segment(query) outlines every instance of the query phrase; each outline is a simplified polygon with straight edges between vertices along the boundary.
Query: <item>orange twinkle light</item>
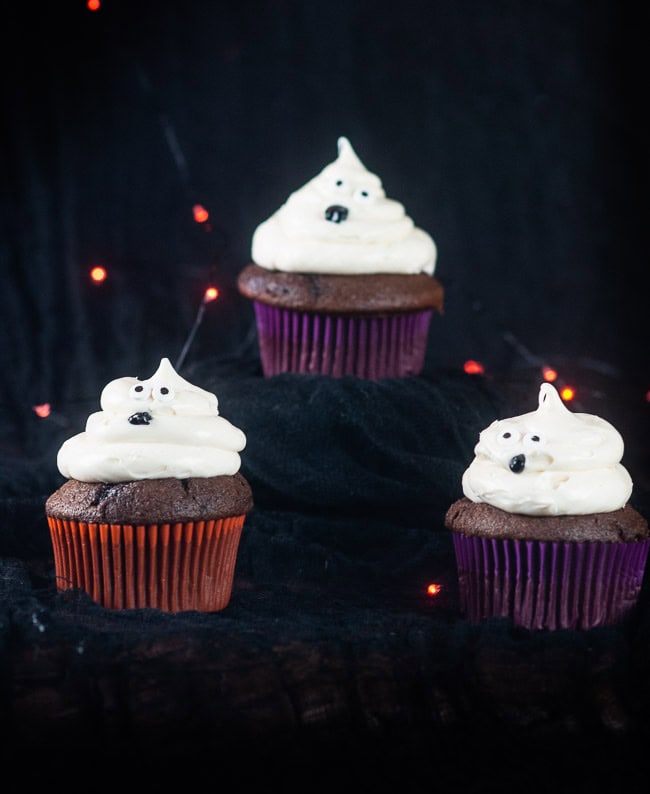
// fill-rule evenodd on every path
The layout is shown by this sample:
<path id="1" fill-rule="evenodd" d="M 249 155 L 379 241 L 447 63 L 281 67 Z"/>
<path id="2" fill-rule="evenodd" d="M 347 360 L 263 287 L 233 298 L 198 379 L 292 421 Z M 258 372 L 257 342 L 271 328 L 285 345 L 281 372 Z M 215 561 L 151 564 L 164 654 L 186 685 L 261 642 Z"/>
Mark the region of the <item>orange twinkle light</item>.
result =
<path id="1" fill-rule="evenodd" d="M 439 594 L 442 588 L 442 585 L 434 583 L 428 585 L 427 590 L 427 594 L 431 596 L 435 596 Z"/>
<path id="2" fill-rule="evenodd" d="M 93 282 L 97 283 L 101 283 L 106 280 L 107 276 L 107 272 L 105 268 L 101 266 L 93 266 L 90 271 L 90 277 Z"/>
<path id="3" fill-rule="evenodd" d="M 96 11 L 100 9 L 101 4 L 100 0 L 87 0 L 87 4 L 86 2 L 87 8 L 91 11 Z"/>
<path id="4" fill-rule="evenodd" d="M 560 394 L 561 398 L 565 401 L 570 401 L 574 399 L 575 395 L 575 390 L 570 386 L 566 386 L 561 389 Z"/>
<path id="5" fill-rule="evenodd" d="M 214 286 L 210 286 L 205 289 L 203 301 L 205 303 L 215 301 L 219 294 L 219 290 Z"/>
<path id="6" fill-rule="evenodd" d="M 553 382 L 557 379 L 558 375 L 557 371 L 550 367 L 547 366 L 542 369 L 544 379 L 549 382 Z"/>
<path id="7" fill-rule="evenodd" d="M 485 370 L 483 365 L 479 362 L 475 360 L 470 360 L 465 361 L 463 367 L 464 371 L 468 374 L 483 374 Z"/>
<path id="8" fill-rule="evenodd" d="M 38 405 L 32 407 L 37 416 L 41 418 L 46 418 L 50 415 L 51 411 L 51 407 L 50 403 L 46 403 Z"/>
<path id="9" fill-rule="evenodd" d="M 203 223 L 207 221 L 209 217 L 209 213 L 203 206 L 199 204 L 195 204 L 193 207 L 193 212 L 194 220 L 198 223 Z"/>

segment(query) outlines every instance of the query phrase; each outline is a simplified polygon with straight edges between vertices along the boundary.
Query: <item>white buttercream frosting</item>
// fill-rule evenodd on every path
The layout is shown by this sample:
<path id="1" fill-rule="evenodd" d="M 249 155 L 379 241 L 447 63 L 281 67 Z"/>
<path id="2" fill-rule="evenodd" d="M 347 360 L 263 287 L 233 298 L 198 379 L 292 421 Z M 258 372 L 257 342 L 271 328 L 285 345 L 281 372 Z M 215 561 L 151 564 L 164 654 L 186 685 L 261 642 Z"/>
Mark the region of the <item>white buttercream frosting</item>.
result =
<path id="1" fill-rule="evenodd" d="M 291 194 L 287 200 L 273 215 L 258 226 L 252 237 L 252 258 L 255 263 L 268 269 L 292 272 L 329 274 L 420 273 L 433 274 L 438 251 L 430 235 L 415 225 L 400 202 L 386 197 L 380 178 L 367 170 L 356 154 L 347 138 L 341 136 L 338 140 L 338 157 L 305 185 Z"/>
<path id="2" fill-rule="evenodd" d="M 580 515 L 613 511 L 624 507 L 632 493 L 632 481 L 628 472 L 620 462 L 624 451 L 623 439 L 618 431 L 606 420 L 591 414 L 571 412 L 563 402 L 555 387 L 548 383 L 542 383 L 539 393 L 539 404 L 535 411 L 511 418 L 495 421 L 480 433 L 478 442 L 474 449 L 475 457 L 462 476 L 463 493 L 474 502 L 485 502 L 508 512 L 532 515 Z"/>
<path id="3" fill-rule="evenodd" d="M 143 479 L 205 477 L 236 474 L 240 467 L 240 452 L 246 445 L 246 434 L 219 415 L 217 396 L 193 385 L 178 375 L 167 358 L 163 358 L 155 374 L 145 381 L 131 376 L 119 378 L 105 385 L 100 398 L 101 411 L 89 415 L 84 431 L 66 440 L 60 448 L 57 457 L 57 466 L 63 476 L 87 482 L 118 482 Z"/>

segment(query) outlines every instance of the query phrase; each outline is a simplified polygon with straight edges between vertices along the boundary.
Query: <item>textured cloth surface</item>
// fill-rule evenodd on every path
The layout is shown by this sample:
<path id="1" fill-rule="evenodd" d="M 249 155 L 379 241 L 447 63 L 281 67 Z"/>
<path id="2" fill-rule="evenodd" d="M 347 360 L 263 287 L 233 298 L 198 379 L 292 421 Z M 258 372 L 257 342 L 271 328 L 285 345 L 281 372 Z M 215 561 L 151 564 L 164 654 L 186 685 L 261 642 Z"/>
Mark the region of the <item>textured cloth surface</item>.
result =
<path id="1" fill-rule="evenodd" d="M 645 590 L 634 618 L 625 627 L 529 634 L 502 620 L 471 626 L 460 617 L 451 542 L 442 525 L 479 430 L 511 401 L 521 413 L 534 408 L 542 364 L 579 389 L 576 405 L 610 419 L 624 436 L 638 511 L 650 517 L 650 454 L 647 321 L 648 120 L 643 110 L 649 9 L 609 0 L 406 1 L 331 0 L 327 3 L 175 0 L 111 0 L 92 13 L 83 2 L 2 5 L 2 30 L 20 46 L 3 48 L 0 214 L 0 786 L 26 788 L 32 776 L 51 789 L 166 784 L 180 776 L 185 788 L 239 791 L 351 792 L 608 794 L 646 790 L 650 774 L 650 608 Z M 242 460 L 257 503 L 244 525 L 231 604 L 219 614 L 102 610 L 80 592 L 56 593 L 43 501 L 62 482 L 54 466 L 58 447 L 97 407 L 101 387 L 122 374 L 149 377 L 162 358 L 184 350 L 200 306 L 205 311 L 180 374 L 218 392 L 223 414 L 250 435 Z M 236 289 L 255 227 L 330 160 L 341 134 L 438 247 L 437 275 L 445 289 L 444 315 L 433 313 L 424 378 L 375 384 L 259 377 L 252 302 Z M 469 358 L 485 364 L 486 380 L 455 375 Z M 103 284 L 87 278 L 95 262 L 108 269 Z M 217 302 L 201 303 L 210 284 L 220 289 Z M 208 222 L 195 222 L 197 203 L 209 213 Z M 519 366 L 535 374 L 515 384 Z M 232 359 L 227 371 L 209 359 Z"/>
<path id="2" fill-rule="evenodd" d="M 526 632 L 499 618 L 473 626 L 460 617 L 451 537 L 443 525 L 445 510 L 460 493 L 460 475 L 470 459 L 479 429 L 515 406 L 485 379 L 443 371 L 431 377 L 374 382 L 289 375 L 265 379 L 254 373 L 237 376 L 206 361 L 191 372 L 191 380 L 218 393 L 221 412 L 248 434 L 241 467 L 252 487 L 256 504 L 243 529 L 231 602 L 223 612 L 166 614 L 152 609 L 117 611 L 100 608 L 81 591 L 56 592 L 43 506 L 47 492 L 59 482 L 52 453 L 59 439 L 83 424 L 85 413 L 71 414 L 65 432 L 53 425 L 39 458 L 5 461 L 0 482 L 0 717 L 3 763 L 18 763 L 25 778 L 51 775 L 82 755 L 101 763 L 107 780 L 124 774 L 138 759 L 133 779 L 153 782 L 189 765 L 188 780 L 215 768 L 246 791 L 273 783 L 285 791 L 330 791 L 332 787 L 423 792 L 439 786 L 472 793 L 492 784 L 515 792 L 531 766 L 544 760 L 527 790 L 550 792 L 569 778 L 575 791 L 604 791 L 639 772 L 649 725 L 650 601 L 646 591 L 627 625 L 583 631 Z M 581 764 L 580 783 L 556 772 L 568 762 Z M 48 762 L 41 767 L 26 763 L 34 756 Z M 429 584 L 439 585 L 438 595 L 427 594 Z M 527 384 L 524 403 L 537 385 Z"/>

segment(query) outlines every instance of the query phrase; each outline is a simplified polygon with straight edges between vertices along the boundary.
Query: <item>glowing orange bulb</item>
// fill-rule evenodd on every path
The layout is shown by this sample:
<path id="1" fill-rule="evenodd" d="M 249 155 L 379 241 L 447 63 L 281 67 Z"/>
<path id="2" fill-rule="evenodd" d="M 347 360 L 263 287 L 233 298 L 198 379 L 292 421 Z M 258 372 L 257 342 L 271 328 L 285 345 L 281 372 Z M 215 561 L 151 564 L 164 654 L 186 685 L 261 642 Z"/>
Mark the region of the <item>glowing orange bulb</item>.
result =
<path id="1" fill-rule="evenodd" d="M 645 397 L 646 401 L 650 403 L 650 390 L 648 390 L 645 395 Z"/>
<path id="2" fill-rule="evenodd" d="M 542 371 L 544 379 L 549 382 L 553 382 L 557 379 L 558 375 L 557 371 L 549 367 L 544 367 Z"/>
<path id="3" fill-rule="evenodd" d="M 463 370 L 468 374 L 483 374 L 485 370 L 483 365 L 479 362 L 475 360 L 468 360 L 464 362 Z"/>
<path id="4" fill-rule="evenodd" d="M 51 407 L 49 403 L 45 403 L 39 405 L 33 406 L 34 412 L 41 418 L 45 418 L 49 416 L 51 412 Z"/>
<path id="5" fill-rule="evenodd" d="M 218 289 L 213 286 L 209 286 L 205 291 L 203 300 L 205 304 L 206 303 L 214 301 L 218 297 L 219 293 Z"/>
<path id="6" fill-rule="evenodd" d="M 107 277 L 107 272 L 105 268 L 101 266 L 94 266 L 90 272 L 90 278 L 96 283 L 100 283 L 104 281 Z"/>
<path id="7" fill-rule="evenodd" d="M 101 3 L 100 0 L 87 0 L 87 4 L 86 2 L 87 8 L 91 11 L 97 11 L 100 7 Z"/>
<path id="8" fill-rule="evenodd" d="M 561 389 L 560 394 L 561 398 L 565 401 L 570 401 L 574 399 L 575 395 L 575 391 L 571 386 L 566 386 Z"/>
<path id="9" fill-rule="evenodd" d="M 433 583 L 428 585 L 427 590 L 427 594 L 431 596 L 433 596 L 438 595 L 442 588 L 442 585 Z"/>
<path id="10" fill-rule="evenodd" d="M 193 205 L 193 212 L 194 220 L 198 223 L 203 223 L 207 221 L 209 217 L 208 211 L 200 204 Z"/>

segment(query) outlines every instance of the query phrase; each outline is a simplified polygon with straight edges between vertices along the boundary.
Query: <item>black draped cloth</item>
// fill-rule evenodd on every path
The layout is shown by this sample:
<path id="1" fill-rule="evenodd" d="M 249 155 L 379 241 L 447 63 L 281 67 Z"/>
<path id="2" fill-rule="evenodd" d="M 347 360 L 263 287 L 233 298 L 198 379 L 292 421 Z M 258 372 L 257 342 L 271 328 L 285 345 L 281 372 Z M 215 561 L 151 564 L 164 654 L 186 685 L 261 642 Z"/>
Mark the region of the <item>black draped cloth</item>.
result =
<path id="1" fill-rule="evenodd" d="M 628 624 L 582 632 L 526 633 L 502 619 L 470 626 L 459 612 L 452 545 L 442 522 L 481 429 L 496 418 L 534 410 L 544 363 L 577 388 L 575 408 L 605 417 L 621 431 L 634 484 L 633 505 L 650 518 L 650 347 L 647 342 L 648 121 L 646 107 L 648 6 L 612 0 L 405 0 L 399 3 L 364 0 L 103 0 L 96 12 L 77 1 L 2 4 L 0 71 L 0 792 L 38 780 L 68 788 L 167 784 L 180 772 L 187 787 L 242 791 L 530 792 L 593 794 L 647 789 L 650 730 L 650 602 L 646 587 Z M 62 481 L 56 467 L 57 448 L 98 408 L 101 388 L 117 376 L 150 377 L 164 355 L 175 363 L 188 350 L 180 375 L 217 393 L 223 415 L 247 433 L 241 469 L 251 482 L 256 503 L 243 528 L 231 603 L 215 614 L 104 610 L 79 591 L 57 592 L 43 502 Z M 372 382 L 289 375 L 261 378 L 252 307 L 236 290 L 237 274 L 249 263 L 253 230 L 292 193 L 334 160 L 340 135 L 438 247 L 436 274 L 445 288 L 444 315 L 433 317 L 425 372 L 418 378 Z M 464 375 L 463 364 L 472 358 L 486 367 L 484 376 Z M 201 304 L 208 284 L 220 289 L 216 303 Z M 89 279 L 93 265 L 107 268 L 104 283 Z"/>
<path id="2" fill-rule="evenodd" d="M 241 469 L 252 485 L 256 504 L 244 526 L 230 605 L 218 613 L 105 610 L 79 590 L 57 593 L 43 502 L 61 480 L 54 462 L 60 440 L 83 427 L 86 415 L 80 410 L 65 428 L 54 423 L 40 458 L 4 462 L 0 524 L 0 721 L 7 764 L 18 758 L 24 775 L 51 775 L 81 758 L 94 760 L 105 776 L 130 774 L 152 782 L 180 770 L 201 770 L 244 791 L 272 785 L 282 791 L 387 790 L 422 792 L 445 786 L 453 791 L 518 790 L 554 791 L 567 774 L 575 791 L 610 791 L 644 767 L 649 728 L 650 597 L 644 589 L 640 605 L 625 625 L 581 631 L 527 632 L 500 618 L 470 626 L 459 612 L 452 543 L 443 523 L 445 510 L 460 493 L 460 480 L 480 430 L 495 418 L 535 409 L 538 385 L 529 375 L 504 388 L 493 380 L 444 370 L 414 378 L 377 381 L 292 374 L 263 379 L 254 365 L 236 373 L 209 360 L 196 364 L 185 376 L 218 394 L 221 413 L 247 433 Z M 647 514 L 649 497 L 641 479 L 634 503 Z M 435 597 L 426 592 L 431 583 L 441 586 Z"/>

